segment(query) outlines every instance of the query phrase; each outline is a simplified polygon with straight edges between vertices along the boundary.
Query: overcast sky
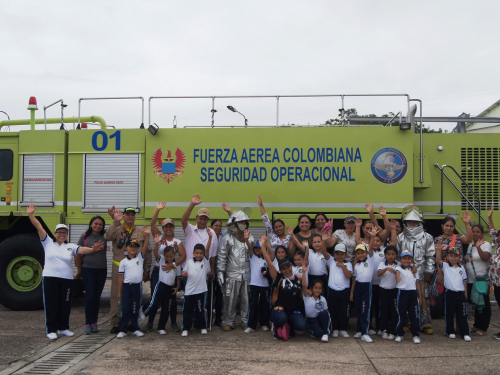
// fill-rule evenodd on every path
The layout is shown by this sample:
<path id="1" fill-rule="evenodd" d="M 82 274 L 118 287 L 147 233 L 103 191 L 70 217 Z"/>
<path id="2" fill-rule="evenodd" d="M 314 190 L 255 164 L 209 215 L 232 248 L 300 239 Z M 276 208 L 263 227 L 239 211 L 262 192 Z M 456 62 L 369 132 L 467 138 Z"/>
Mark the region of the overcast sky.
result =
<path id="1" fill-rule="evenodd" d="M 0 38 L 2 49 L 0 64 L 1 85 L 0 110 L 6 111 L 12 119 L 28 118 L 27 104 L 30 96 L 37 96 L 39 109 L 37 117 L 43 117 L 43 106 L 62 98 L 67 105 L 65 116 L 77 116 L 79 99 L 87 97 L 140 96 L 146 98 L 145 121 L 149 96 L 287 95 L 401 93 L 423 100 L 423 116 L 456 116 L 464 112 L 476 115 L 500 99 L 500 81 L 498 37 L 499 1 L 386 1 L 298 1 L 294 0 L 254 1 L 225 0 L 205 1 L 128 1 L 51 1 L 25 0 L 4 2 L 0 15 Z M 171 127 L 174 114 L 179 127 L 210 124 L 212 99 L 170 100 L 154 99 L 152 103 L 152 121 L 163 127 Z M 232 104 L 249 119 L 249 124 L 276 124 L 276 98 L 263 99 L 216 99 L 215 125 L 243 124 L 242 116 L 225 109 Z M 291 99 L 281 98 L 279 123 L 318 124 L 336 116 L 341 105 L 338 98 L 314 99 Z M 82 103 L 82 115 L 100 115 L 110 124 L 123 127 L 137 127 L 141 121 L 140 100 Z M 406 111 L 406 98 L 346 98 L 345 108 L 356 107 L 359 114 Z M 53 107 L 47 110 L 47 117 L 58 117 L 61 109 Z M 451 130 L 456 124 L 434 124 Z"/>

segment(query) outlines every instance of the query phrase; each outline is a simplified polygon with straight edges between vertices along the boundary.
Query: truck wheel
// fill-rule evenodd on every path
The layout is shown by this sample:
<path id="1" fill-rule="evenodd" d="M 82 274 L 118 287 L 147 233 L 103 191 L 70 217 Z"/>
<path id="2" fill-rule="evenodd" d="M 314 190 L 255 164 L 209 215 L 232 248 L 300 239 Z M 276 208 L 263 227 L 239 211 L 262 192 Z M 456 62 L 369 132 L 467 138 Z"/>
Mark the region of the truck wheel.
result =
<path id="1" fill-rule="evenodd" d="M 38 236 L 29 234 L 20 234 L 9 238 L 3 241 L 0 245 L 0 303 L 6 307 L 13 310 L 35 310 L 43 308 L 42 277 L 42 273 L 44 261 L 44 252 Z"/>

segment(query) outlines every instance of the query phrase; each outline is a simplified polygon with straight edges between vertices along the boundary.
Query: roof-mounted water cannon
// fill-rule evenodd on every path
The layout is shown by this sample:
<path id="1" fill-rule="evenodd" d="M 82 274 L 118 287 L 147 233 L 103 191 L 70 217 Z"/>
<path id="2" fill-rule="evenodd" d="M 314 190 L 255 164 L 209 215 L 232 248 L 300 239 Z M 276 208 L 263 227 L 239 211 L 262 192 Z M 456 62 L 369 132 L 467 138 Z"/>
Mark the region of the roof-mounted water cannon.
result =
<path id="1" fill-rule="evenodd" d="M 416 104 L 412 104 L 409 109 L 407 113 L 406 120 L 405 122 L 400 122 L 400 130 L 404 130 L 402 131 L 409 130 L 415 126 L 415 115 L 417 110 L 417 106 Z"/>

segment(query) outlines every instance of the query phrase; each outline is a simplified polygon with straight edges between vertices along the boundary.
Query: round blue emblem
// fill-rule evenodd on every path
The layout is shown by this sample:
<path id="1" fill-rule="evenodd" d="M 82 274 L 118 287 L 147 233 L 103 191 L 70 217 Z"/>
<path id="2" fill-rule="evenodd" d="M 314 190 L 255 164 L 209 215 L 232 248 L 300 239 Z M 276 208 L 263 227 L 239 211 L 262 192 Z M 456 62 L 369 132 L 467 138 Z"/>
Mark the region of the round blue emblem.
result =
<path id="1" fill-rule="evenodd" d="M 402 152 L 395 148 L 388 147 L 381 149 L 375 153 L 371 161 L 371 169 L 372 173 L 377 180 L 385 184 L 392 184 L 398 182 L 405 177 L 408 168 L 408 164 L 406 156 Z"/>

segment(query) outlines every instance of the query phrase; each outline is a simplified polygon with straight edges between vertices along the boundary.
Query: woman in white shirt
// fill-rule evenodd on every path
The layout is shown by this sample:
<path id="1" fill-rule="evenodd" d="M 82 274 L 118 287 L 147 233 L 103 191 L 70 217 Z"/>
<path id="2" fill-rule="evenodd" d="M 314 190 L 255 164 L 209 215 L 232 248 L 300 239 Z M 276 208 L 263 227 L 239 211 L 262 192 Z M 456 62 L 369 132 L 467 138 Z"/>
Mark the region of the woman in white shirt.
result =
<path id="1" fill-rule="evenodd" d="M 88 254 L 99 251 L 106 245 L 102 242 L 95 242 L 92 247 L 82 247 L 67 242 L 68 232 L 68 227 L 64 224 L 58 224 L 55 229 L 55 241 L 49 237 L 39 221 L 34 215 L 36 208 L 32 203 L 27 209 L 27 213 L 31 222 L 37 230 L 45 253 L 44 267 L 42 275 L 42 284 L 47 337 L 52 340 L 57 339 L 57 334 L 65 336 L 74 336 L 73 332 L 69 331 L 69 319 L 72 301 L 73 287 L 73 271 L 72 266 L 73 256 Z"/>
<path id="2" fill-rule="evenodd" d="M 484 228 L 480 225 L 476 225 L 472 227 L 472 235 L 473 241 L 469 246 L 465 258 L 465 267 L 467 272 L 468 294 L 473 302 L 475 321 L 471 331 L 474 336 L 484 336 L 489 326 L 491 317 L 491 308 L 486 280 L 489 273 L 489 262 L 492 252 L 491 244 L 485 241 L 483 237 Z"/>

